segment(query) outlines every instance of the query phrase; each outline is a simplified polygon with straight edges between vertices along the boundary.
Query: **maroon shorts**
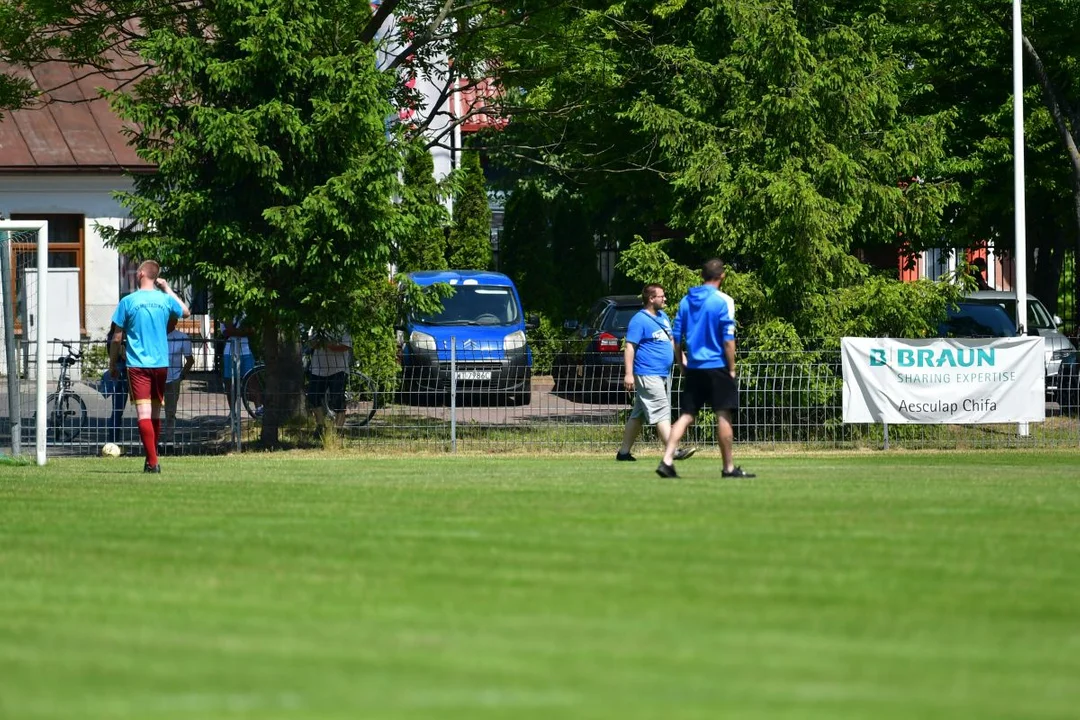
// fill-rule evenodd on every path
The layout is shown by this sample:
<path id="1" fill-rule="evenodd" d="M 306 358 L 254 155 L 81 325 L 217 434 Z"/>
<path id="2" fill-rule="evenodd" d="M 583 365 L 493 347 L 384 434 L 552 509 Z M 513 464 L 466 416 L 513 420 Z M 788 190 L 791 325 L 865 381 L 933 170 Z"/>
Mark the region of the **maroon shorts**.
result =
<path id="1" fill-rule="evenodd" d="M 167 368 L 144 368 L 128 367 L 128 374 L 131 401 L 136 405 L 154 402 L 163 403 L 167 372 Z"/>

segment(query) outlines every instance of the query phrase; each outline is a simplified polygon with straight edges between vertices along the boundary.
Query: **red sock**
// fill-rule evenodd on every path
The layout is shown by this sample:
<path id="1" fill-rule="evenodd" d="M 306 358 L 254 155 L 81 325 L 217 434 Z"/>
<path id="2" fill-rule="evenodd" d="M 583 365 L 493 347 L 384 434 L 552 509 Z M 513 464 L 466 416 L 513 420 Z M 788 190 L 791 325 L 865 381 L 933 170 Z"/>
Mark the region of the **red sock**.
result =
<path id="1" fill-rule="evenodd" d="M 139 434 L 145 450 L 147 463 L 151 466 L 156 466 L 158 463 L 158 459 L 154 425 L 152 420 L 148 418 L 144 419 L 140 418 L 138 421 Z"/>
<path id="2" fill-rule="evenodd" d="M 152 422 L 153 431 L 154 435 L 154 443 L 156 448 L 160 442 L 161 432 L 161 422 L 160 418 L 153 418 L 151 422 Z"/>

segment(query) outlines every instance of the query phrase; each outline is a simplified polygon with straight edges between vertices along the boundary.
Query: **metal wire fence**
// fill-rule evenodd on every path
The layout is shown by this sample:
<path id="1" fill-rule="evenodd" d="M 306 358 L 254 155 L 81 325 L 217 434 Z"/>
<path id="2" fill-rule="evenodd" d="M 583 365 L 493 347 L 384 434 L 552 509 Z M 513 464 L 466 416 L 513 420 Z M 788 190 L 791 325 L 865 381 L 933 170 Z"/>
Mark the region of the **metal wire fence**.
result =
<path id="1" fill-rule="evenodd" d="M 273 402 L 274 385 L 264 380 L 257 390 L 237 382 L 234 400 L 213 356 L 218 349 L 210 339 L 192 338 L 193 350 L 200 360 L 191 373 L 172 389 L 176 395 L 175 412 L 163 419 L 163 454 L 215 454 L 258 445 L 267 408 L 285 406 L 293 411 L 280 421 L 280 441 L 298 447 L 337 446 L 391 450 L 511 452 L 557 450 L 615 453 L 633 398 L 622 386 L 621 353 L 590 359 L 587 347 L 560 343 L 558 348 L 533 348 L 533 357 L 556 358 L 552 367 L 504 367 L 463 350 L 451 364 L 442 362 L 403 370 L 373 394 L 350 379 L 345 387 L 304 377 L 293 383 L 288 403 Z M 912 425 L 888 426 L 843 423 L 841 370 L 839 350 L 791 351 L 750 350 L 740 353 L 741 408 L 736 418 L 736 443 L 745 447 L 791 449 L 921 448 L 1072 448 L 1080 446 L 1080 430 L 1075 401 L 1064 405 L 1048 400 L 1046 422 L 1029 424 L 1026 434 L 1016 425 Z M 115 442 L 127 453 L 141 453 L 135 409 L 127 399 L 127 384 L 109 379 L 105 343 L 83 341 L 69 344 L 81 357 L 64 370 L 57 360 L 69 352 L 61 343 L 50 343 L 48 445 L 50 454 L 97 454 L 105 442 Z M 34 447 L 34 397 L 32 355 L 19 352 L 18 380 L 22 448 Z M 704 448 L 716 445 L 715 419 L 704 411 L 685 442 Z M 10 447 L 12 428 L 5 383 L 0 383 L 0 447 Z M 647 455 L 649 444 L 658 449 L 654 431 L 649 427 L 637 450 Z M 674 413 L 678 413 L 681 379 L 677 373 L 672 382 Z"/>

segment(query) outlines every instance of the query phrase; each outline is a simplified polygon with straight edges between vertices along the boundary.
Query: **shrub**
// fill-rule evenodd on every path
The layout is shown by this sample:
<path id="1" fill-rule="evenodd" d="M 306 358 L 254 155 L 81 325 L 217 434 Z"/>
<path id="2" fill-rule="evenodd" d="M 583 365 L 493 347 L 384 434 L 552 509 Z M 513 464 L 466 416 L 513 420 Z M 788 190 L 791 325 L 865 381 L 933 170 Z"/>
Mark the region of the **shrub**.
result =
<path id="1" fill-rule="evenodd" d="M 539 314 L 540 323 L 539 327 L 528 332 L 528 342 L 532 353 L 533 375 L 546 375 L 551 373 L 553 363 L 563 341 L 563 332 L 561 327 L 544 314 Z"/>

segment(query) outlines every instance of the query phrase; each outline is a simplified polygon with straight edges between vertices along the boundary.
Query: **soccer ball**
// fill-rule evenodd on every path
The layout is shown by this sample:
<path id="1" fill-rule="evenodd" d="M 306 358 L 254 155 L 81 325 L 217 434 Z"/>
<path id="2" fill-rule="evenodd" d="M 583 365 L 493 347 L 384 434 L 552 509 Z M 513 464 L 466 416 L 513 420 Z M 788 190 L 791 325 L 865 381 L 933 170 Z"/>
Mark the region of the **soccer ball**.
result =
<path id="1" fill-rule="evenodd" d="M 116 443 L 107 443 L 101 447 L 101 456 L 114 458 L 121 456 L 121 449 Z"/>

